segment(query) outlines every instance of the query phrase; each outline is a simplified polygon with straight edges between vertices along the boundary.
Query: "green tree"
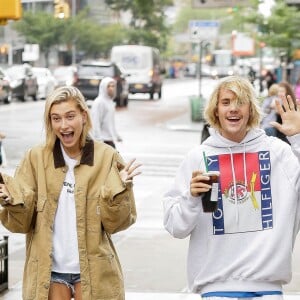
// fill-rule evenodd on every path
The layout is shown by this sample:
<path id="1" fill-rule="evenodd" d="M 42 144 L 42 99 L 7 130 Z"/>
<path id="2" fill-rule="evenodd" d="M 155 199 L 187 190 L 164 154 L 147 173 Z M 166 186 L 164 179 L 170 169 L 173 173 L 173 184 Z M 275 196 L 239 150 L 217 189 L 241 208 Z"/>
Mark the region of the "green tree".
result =
<path id="1" fill-rule="evenodd" d="M 118 43 L 122 41 L 126 35 L 126 30 L 120 24 L 104 25 L 101 26 L 98 24 L 89 20 L 88 15 L 88 10 L 84 10 L 73 18 L 68 19 L 68 25 L 65 29 L 64 38 L 65 42 L 70 45 L 73 43 L 75 44 L 78 51 L 84 52 L 86 57 L 97 58 L 100 56 L 107 56 L 111 48 L 114 43 Z"/>
<path id="2" fill-rule="evenodd" d="M 25 12 L 23 18 L 19 21 L 14 24 L 14 29 L 20 33 L 24 36 L 27 43 L 39 44 L 41 52 L 45 54 L 46 66 L 50 65 L 48 60 L 51 47 L 61 44 L 65 29 L 65 23 L 60 22 L 51 15 L 46 13 L 40 12 L 39 13 Z"/>
<path id="3" fill-rule="evenodd" d="M 66 19 L 57 19 L 51 14 L 40 12 L 33 13 L 31 12 L 25 12 L 23 18 L 14 24 L 14 29 L 25 37 L 26 42 L 29 43 L 39 44 L 41 52 L 45 55 L 46 66 L 49 67 L 49 55 L 51 48 L 60 45 L 67 45 L 70 52 L 71 52 L 71 44 L 75 43 L 77 51 L 83 52 L 86 57 L 98 58 L 100 56 L 107 56 L 111 48 L 114 43 L 121 43 L 126 35 L 126 31 L 121 25 L 117 24 L 102 26 L 88 19 L 88 10 L 84 10 L 74 17 Z"/>
<path id="4" fill-rule="evenodd" d="M 259 11 L 253 11 L 248 15 L 243 18 L 244 22 L 249 23 L 255 24 L 257 27 L 257 38 L 260 42 L 264 42 L 268 46 L 277 49 L 281 52 L 286 53 L 287 59 L 290 60 L 295 49 L 300 48 L 298 43 L 296 42 L 300 40 L 300 34 L 299 30 L 300 24 L 300 12 L 297 8 L 292 6 L 288 6 L 284 0 L 277 0 L 271 10 L 271 14 L 267 16 L 262 15 Z"/>
<path id="5" fill-rule="evenodd" d="M 173 4 L 173 0 L 151 0 L 147 1 L 141 0 L 105 0 L 111 9 L 118 12 L 125 11 L 129 11 L 132 15 L 127 36 L 123 42 L 135 44 L 143 44 L 156 47 L 163 51 L 166 49 L 168 39 L 169 29 L 165 21 L 166 18 L 164 12 L 165 8 Z"/>

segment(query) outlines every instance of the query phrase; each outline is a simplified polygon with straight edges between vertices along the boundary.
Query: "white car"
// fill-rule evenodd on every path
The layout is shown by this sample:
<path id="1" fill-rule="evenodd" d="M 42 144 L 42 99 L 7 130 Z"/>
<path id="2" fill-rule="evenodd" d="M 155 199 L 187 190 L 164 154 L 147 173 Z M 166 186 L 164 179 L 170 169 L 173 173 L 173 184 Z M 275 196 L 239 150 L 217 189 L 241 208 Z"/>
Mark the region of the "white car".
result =
<path id="1" fill-rule="evenodd" d="M 33 72 L 37 78 L 38 88 L 38 92 L 37 97 L 40 99 L 46 99 L 46 98 L 57 86 L 57 82 L 55 78 L 51 72 L 48 68 L 37 67 L 33 67 L 32 70 Z"/>

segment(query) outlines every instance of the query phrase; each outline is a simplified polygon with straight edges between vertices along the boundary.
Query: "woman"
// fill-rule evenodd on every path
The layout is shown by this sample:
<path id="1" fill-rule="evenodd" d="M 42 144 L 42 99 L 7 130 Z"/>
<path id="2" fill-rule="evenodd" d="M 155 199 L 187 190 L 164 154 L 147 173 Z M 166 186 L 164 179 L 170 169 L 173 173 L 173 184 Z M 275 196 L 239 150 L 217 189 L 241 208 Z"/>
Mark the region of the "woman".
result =
<path id="1" fill-rule="evenodd" d="M 260 127 L 265 130 L 266 134 L 270 136 L 276 136 L 277 132 L 276 128 L 270 125 L 270 122 L 278 120 L 277 119 L 277 114 L 275 108 L 275 100 L 278 99 L 278 95 L 279 85 L 277 84 L 272 84 L 269 89 L 268 92 L 268 96 L 264 99 L 261 107 L 264 114 L 263 118 L 260 124 Z"/>
<path id="2" fill-rule="evenodd" d="M 91 121 L 88 109 L 83 96 L 76 87 L 62 87 L 55 90 L 46 100 L 44 118 L 46 133 L 46 143 L 35 147 L 28 151 L 13 177 L 0 173 L 0 203 L 3 207 L 0 216 L 1 223 L 11 232 L 26 233 L 26 259 L 23 280 L 23 300 L 70 300 L 73 296 L 75 300 L 114 299 L 119 300 L 124 299 L 123 279 L 120 263 L 110 237 L 111 234 L 127 228 L 136 221 L 136 211 L 132 187 L 133 177 L 139 174 L 137 170 L 139 166 L 132 161 L 125 165 L 119 154 L 111 147 L 103 143 L 92 140 L 89 133 L 91 129 Z"/>

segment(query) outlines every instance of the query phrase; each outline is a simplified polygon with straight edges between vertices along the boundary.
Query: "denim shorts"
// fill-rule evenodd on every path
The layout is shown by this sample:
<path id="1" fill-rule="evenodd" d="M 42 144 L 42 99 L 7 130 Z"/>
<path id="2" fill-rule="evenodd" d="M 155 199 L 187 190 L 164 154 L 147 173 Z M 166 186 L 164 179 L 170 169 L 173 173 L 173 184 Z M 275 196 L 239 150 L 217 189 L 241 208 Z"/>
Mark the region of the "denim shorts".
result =
<path id="1" fill-rule="evenodd" d="M 69 288 L 70 288 L 72 292 L 72 296 L 74 296 L 75 292 L 75 290 L 74 285 L 79 282 L 81 281 L 80 278 L 80 274 L 61 273 L 56 272 L 52 271 L 51 274 L 51 282 L 60 283 L 64 284 Z"/>

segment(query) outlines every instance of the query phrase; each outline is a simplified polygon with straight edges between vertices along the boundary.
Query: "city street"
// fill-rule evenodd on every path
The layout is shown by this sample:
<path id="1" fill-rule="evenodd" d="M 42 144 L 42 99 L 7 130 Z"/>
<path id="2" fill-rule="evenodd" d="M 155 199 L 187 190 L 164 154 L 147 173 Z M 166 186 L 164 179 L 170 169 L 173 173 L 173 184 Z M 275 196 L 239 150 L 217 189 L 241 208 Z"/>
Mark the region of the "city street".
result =
<path id="1" fill-rule="evenodd" d="M 186 262 L 188 239 L 174 239 L 164 230 L 162 222 L 163 217 L 162 200 L 164 194 L 172 182 L 177 168 L 189 149 L 200 142 L 200 134 L 203 125 L 199 122 L 191 122 L 190 113 L 190 97 L 199 93 L 199 82 L 195 79 L 176 79 L 165 81 L 161 100 L 149 100 L 147 96 L 131 95 L 128 107 L 116 110 L 116 126 L 124 142 L 117 144 L 117 148 L 126 161 L 134 157 L 143 164 L 142 168 L 142 174 L 135 179 L 134 186 L 138 216 L 137 222 L 132 227 L 125 231 L 117 234 L 113 237 L 123 269 L 128 300 L 159 299 L 150 293 L 171 293 L 173 297 L 164 296 L 160 299 L 180 300 L 174 295 L 183 293 L 187 291 Z M 0 171 L 12 174 L 17 165 L 27 149 L 43 140 L 43 101 L 29 101 L 24 103 L 14 102 L 9 105 L 0 105 L 0 131 L 4 132 L 7 136 L 4 143 L 7 155 L 8 165 Z M 25 251 L 24 247 L 25 237 L 20 234 L 11 234 L 0 225 L 0 235 L 9 235 L 9 288 L 14 288 L 20 293 Z M 300 242 L 299 237 L 295 246 L 293 265 L 294 272 L 292 282 L 284 288 L 287 295 L 299 295 L 287 299 L 300 299 Z M 215 83 L 213 80 L 204 78 L 201 85 L 204 98 L 208 97 Z M 0 299 L 20 299 L 10 297 L 8 293 L 0 297 Z M 141 297 L 139 293 L 145 293 L 150 295 Z M 190 295 L 190 300 L 200 298 Z M 282 245 L 278 245 L 279 252 Z"/>

